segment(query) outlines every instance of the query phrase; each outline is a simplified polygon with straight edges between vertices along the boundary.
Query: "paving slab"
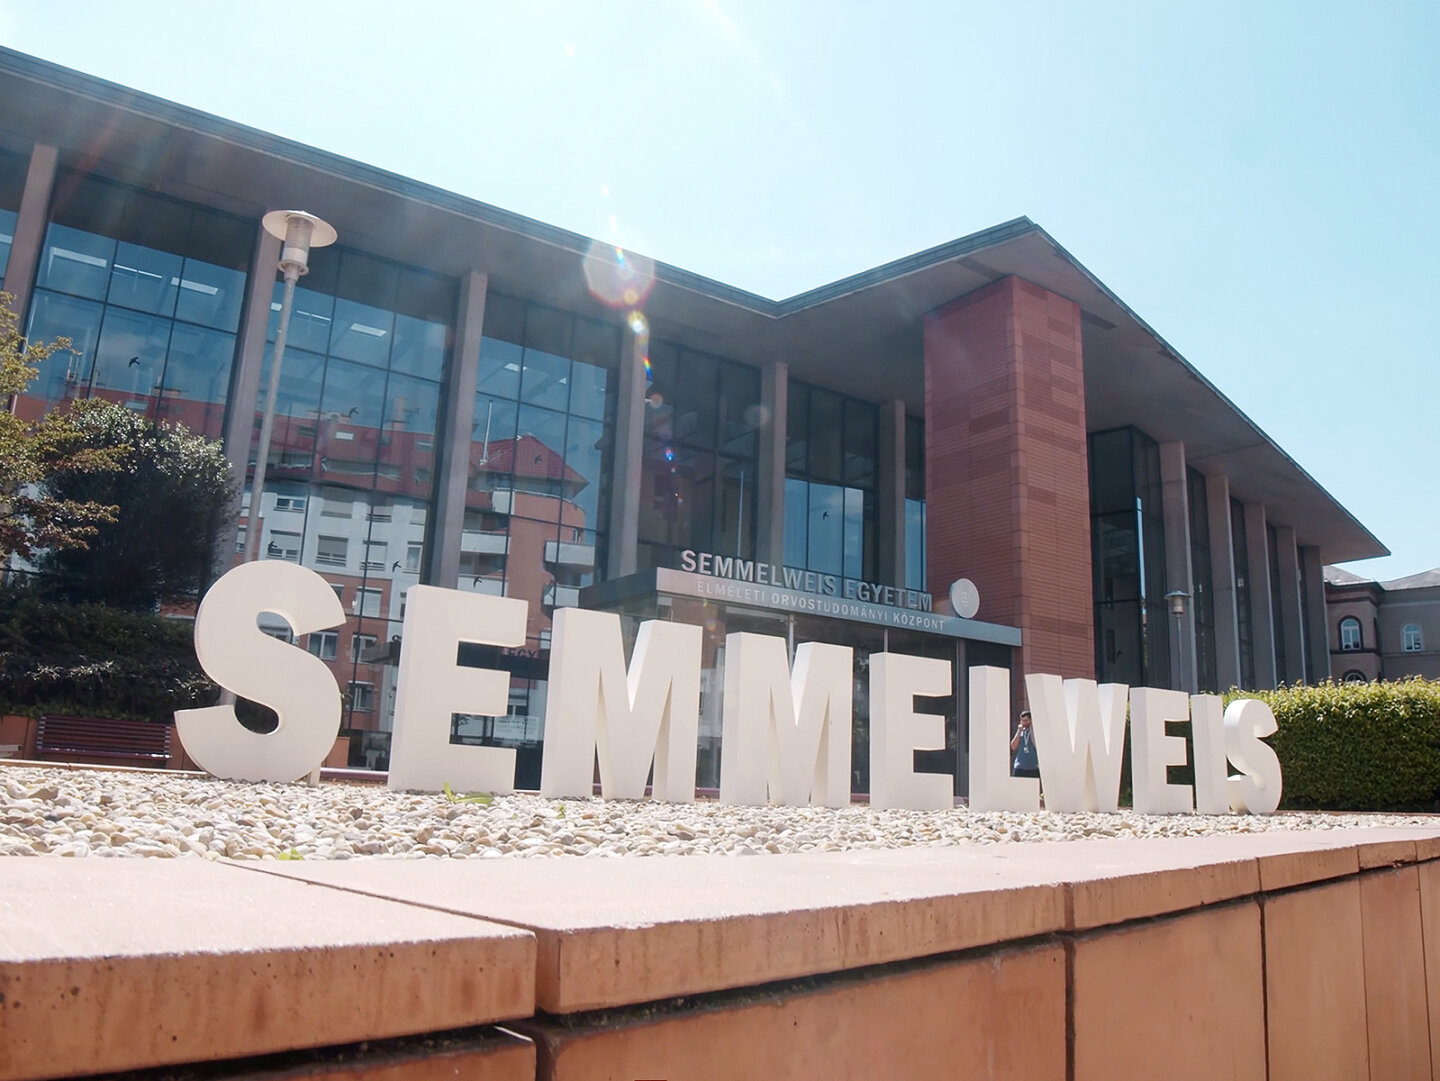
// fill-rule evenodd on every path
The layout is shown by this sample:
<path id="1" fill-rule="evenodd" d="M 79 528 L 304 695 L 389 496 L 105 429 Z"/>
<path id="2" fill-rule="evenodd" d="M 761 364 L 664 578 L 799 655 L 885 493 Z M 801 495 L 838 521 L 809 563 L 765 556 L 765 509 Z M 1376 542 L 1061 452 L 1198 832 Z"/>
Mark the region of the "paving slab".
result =
<path id="1" fill-rule="evenodd" d="M 1324 834 L 1266 834 L 1028 843 L 754 856 L 686 856 L 613 859 L 418 861 L 396 872 L 395 861 L 294 862 L 235 865 L 528 928 L 538 939 L 537 1003 L 548 1012 L 565 1013 L 632 1004 L 942 954 L 1065 930 L 1083 930 L 1179 912 L 1261 893 L 1265 867 L 1277 888 L 1356 873 L 1369 829 Z M 1403 848 L 1406 839 L 1387 836 L 1376 842 Z"/>
<path id="2" fill-rule="evenodd" d="M 294 862 L 234 865 L 523 926 L 538 937 L 537 1003 L 546 1011 L 564 1013 L 638 1003 L 917 958 L 1042 935 L 1064 928 L 1065 898 L 1060 878 L 1025 860 L 996 859 L 993 848 L 922 848 L 765 856 L 691 856 L 608 859 Z"/>
<path id="3" fill-rule="evenodd" d="M 79 860 L 43 857 L 7 860 L 0 881 L 0 1081 L 68 1076 L 246 1056 L 463 1027 L 527 1016 L 533 1011 L 534 937 L 511 927 L 323 888 L 275 876 L 247 874 L 200 860 Z"/>

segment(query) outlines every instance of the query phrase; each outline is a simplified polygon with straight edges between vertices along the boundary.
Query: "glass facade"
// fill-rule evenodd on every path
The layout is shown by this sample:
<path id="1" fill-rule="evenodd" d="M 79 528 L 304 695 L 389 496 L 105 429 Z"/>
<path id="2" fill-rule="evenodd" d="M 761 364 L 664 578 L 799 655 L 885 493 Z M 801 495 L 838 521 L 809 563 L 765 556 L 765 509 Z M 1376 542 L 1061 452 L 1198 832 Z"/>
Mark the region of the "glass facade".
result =
<path id="1" fill-rule="evenodd" d="M 1277 680 L 1282 683 L 1286 682 L 1289 670 L 1283 622 L 1283 613 L 1281 600 L 1280 567 L 1277 532 L 1274 526 L 1267 523 L 1266 528 L 1267 558 L 1268 556 L 1271 612 Z"/>
<path id="2" fill-rule="evenodd" d="M 1244 506 L 1237 500 L 1231 499 L 1232 551 L 1234 563 L 1237 620 L 1237 635 L 1240 660 L 1241 688 L 1255 689 L 1255 663 L 1250 570 L 1246 535 Z"/>
<path id="3" fill-rule="evenodd" d="M 1209 507 L 1205 476 L 1191 468 L 1187 475 L 1193 592 L 1192 599 L 1195 627 L 1197 663 L 1197 685 L 1200 693 L 1214 693 L 1225 689 L 1218 686 L 1215 611 L 1209 527 Z"/>
<path id="4" fill-rule="evenodd" d="M 754 558 L 759 444 L 758 432 L 763 418 L 759 369 L 655 340 L 648 356 L 637 559 L 639 568 L 679 566 L 679 553 L 686 549 Z"/>
<path id="5" fill-rule="evenodd" d="M 34 340 L 71 339 L 72 349 L 57 351 L 40 367 L 39 376 L 21 400 L 20 409 L 31 416 L 73 398 L 103 397 L 157 420 L 172 421 L 215 439 L 221 436 L 255 226 L 241 220 L 96 178 L 62 172 L 57 178 L 51 217 L 39 263 L 26 333 Z"/>
<path id="6" fill-rule="evenodd" d="M 1088 439 L 1091 508 L 1093 583 L 1095 609 L 1096 673 L 1101 682 L 1116 682 L 1136 686 L 1170 686 L 1170 673 L 1164 575 L 1165 559 L 1158 444 L 1134 428 L 1123 428 L 1093 434 Z"/>
<path id="7" fill-rule="evenodd" d="M 903 541 L 905 548 L 905 587 L 922 591 L 926 589 L 927 569 L 924 421 L 907 415 L 905 435 L 905 517 Z"/>
<path id="8" fill-rule="evenodd" d="M 459 742 L 511 747 L 517 749 L 517 785 L 538 788 L 553 609 L 578 604 L 579 589 L 603 578 L 613 462 L 618 369 L 623 342 L 621 328 L 494 294 L 487 299 L 470 444 L 465 519 L 461 542 L 460 589 L 520 598 L 530 602 L 526 644 L 515 650 L 475 649 L 473 662 L 511 672 L 509 708 L 505 717 L 456 716 L 452 740 Z"/>
<path id="9" fill-rule="evenodd" d="M 399 636 L 407 588 L 419 581 L 426 560 L 435 478 L 435 447 L 442 381 L 448 362 L 448 340 L 458 295 L 455 281 L 336 246 L 311 252 L 310 271 L 296 290 L 278 393 L 262 511 L 261 557 L 296 561 L 319 572 L 336 591 L 348 616 L 344 628 L 313 635 L 303 645 L 327 661 L 347 694 L 345 729 L 350 730 L 352 765 L 385 766 L 396 669 L 376 654 L 376 647 Z M 261 395 L 268 384 L 283 287 L 277 280 L 273 292 L 268 342 L 260 379 Z M 258 415 L 250 460 L 258 448 Z"/>
<path id="10" fill-rule="evenodd" d="M 786 446 L 785 510 L 783 560 L 786 565 L 854 579 L 875 579 L 877 568 L 877 540 L 878 406 L 793 380 L 789 383 Z"/>
<path id="11" fill-rule="evenodd" d="M 24 187 L 28 163 L 25 157 L 0 150 L 0 279 L 2 281 L 7 268 Z"/>

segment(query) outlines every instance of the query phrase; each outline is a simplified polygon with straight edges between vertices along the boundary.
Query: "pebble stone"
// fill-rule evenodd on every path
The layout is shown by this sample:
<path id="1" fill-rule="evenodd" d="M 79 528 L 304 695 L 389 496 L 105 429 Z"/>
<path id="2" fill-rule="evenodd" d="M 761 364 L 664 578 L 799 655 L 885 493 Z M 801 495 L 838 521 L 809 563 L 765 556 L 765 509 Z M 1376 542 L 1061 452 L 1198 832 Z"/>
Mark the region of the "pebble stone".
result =
<path id="1" fill-rule="evenodd" d="M 436 794 L 397 792 L 375 785 L 326 781 L 320 785 L 244 783 L 153 773 L 0 766 L 0 856 L 134 857 L 219 859 L 516 858 L 726 854 L 734 855 L 1125 837 L 1189 836 L 1355 827 L 1438 826 L 1440 816 L 1284 813 L 1268 816 L 1147 815 L 1135 813 L 971 812 L 966 808 L 929 812 L 872 809 L 859 803 L 839 810 L 816 807 L 737 807 L 702 799 L 691 805 L 597 799 L 553 799 L 521 793 L 478 803 Z"/>

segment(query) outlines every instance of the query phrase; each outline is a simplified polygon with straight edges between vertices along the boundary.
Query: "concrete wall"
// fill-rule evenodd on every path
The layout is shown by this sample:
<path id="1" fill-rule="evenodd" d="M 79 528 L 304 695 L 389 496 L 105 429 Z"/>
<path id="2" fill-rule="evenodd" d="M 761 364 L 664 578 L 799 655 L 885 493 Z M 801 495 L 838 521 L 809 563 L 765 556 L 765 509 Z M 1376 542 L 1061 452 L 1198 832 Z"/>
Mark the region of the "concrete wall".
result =
<path id="1" fill-rule="evenodd" d="M 375 861 L 213 864 L 197 860 L 13 860 L 0 884 L 0 1081 L 110 1074 L 119 1070 L 205 1062 L 208 1079 L 408 1081 L 441 1076 L 558 1081 L 613 1079 L 983 1078 L 1070 1081 L 1118 1078 L 1431 1079 L 1440 1048 L 1440 829 L 1282 832 L 1224 837 L 1102 840 L 755 857 L 450 861 Z"/>

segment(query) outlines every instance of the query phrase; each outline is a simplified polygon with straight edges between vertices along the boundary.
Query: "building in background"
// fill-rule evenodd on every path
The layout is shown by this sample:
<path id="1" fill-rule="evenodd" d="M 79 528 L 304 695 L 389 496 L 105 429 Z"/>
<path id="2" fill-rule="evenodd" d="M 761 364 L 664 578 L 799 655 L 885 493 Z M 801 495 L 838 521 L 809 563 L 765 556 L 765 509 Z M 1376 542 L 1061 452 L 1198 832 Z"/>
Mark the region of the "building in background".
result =
<path id="1" fill-rule="evenodd" d="M 259 225 L 269 209 L 310 209 L 337 227 L 340 243 L 314 252 L 296 295 L 262 506 L 244 504 L 240 530 L 260 529 L 262 554 L 312 567 L 335 587 L 348 623 L 295 644 L 325 659 L 347 693 L 353 763 L 384 766 L 407 589 L 418 582 L 527 599 L 531 613 L 524 648 L 476 647 L 468 661 L 507 668 L 513 678 L 506 717 L 456 717 L 453 739 L 518 747 L 520 786 L 537 783 L 552 611 L 574 603 L 618 612 L 629 635 L 643 618 L 680 618 L 705 627 L 700 783 L 718 779 L 719 707 L 726 634 L 745 629 L 855 648 L 855 790 L 866 790 L 868 655 L 885 648 L 951 660 L 954 693 L 924 706 L 946 715 L 946 748 L 926 755 L 926 767 L 965 779 L 965 670 L 980 663 L 1032 672 L 1210 691 L 1325 678 L 1331 666 L 1323 564 L 1386 554 L 1383 545 L 1040 226 L 1020 218 L 782 301 L 770 300 L 481 203 L 9 51 L 0 50 L 0 272 L 33 337 L 71 337 L 75 350 L 53 356 L 19 407 L 32 415 L 77 397 L 100 396 L 222 439 L 238 476 L 251 470 L 279 303 L 278 244 Z M 946 599 L 957 579 L 973 582 L 980 606 L 956 616 Z"/>
<path id="2" fill-rule="evenodd" d="M 1372 581 L 1335 567 L 1326 567 L 1325 572 L 1332 678 L 1346 683 L 1417 676 L 1440 680 L 1440 568 L 1386 582 Z"/>

